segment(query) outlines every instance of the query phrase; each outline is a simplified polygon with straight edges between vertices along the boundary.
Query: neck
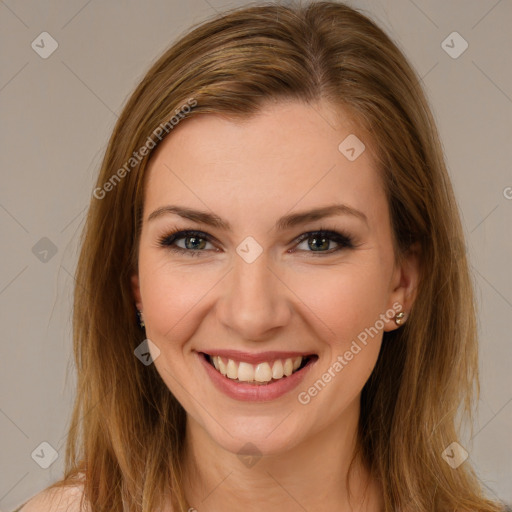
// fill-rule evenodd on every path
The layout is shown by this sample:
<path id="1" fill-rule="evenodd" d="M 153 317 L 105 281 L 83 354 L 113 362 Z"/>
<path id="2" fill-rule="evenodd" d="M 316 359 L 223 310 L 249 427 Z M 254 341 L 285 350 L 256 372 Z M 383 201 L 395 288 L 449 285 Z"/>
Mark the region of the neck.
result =
<path id="1" fill-rule="evenodd" d="M 359 413 L 359 400 L 358 398 L 339 420 L 333 424 L 325 425 L 294 446 L 289 447 L 278 454 L 265 455 L 252 459 L 244 459 L 220 446 L 201 426 L 188 415 L 185 445 L 184 470 L 184 487 L 189 506 L 197 511 L 226 512 L 243 510 L 252 511 L 260 510 L 263 502 L 267 511 L 294 512 L 298 510 L 368 512 L 379 512 L 382 508 L 378 485 L 358 456 L 354 459 L 347 482 L 351 462 L 357 446 L 357 433 Z"/>

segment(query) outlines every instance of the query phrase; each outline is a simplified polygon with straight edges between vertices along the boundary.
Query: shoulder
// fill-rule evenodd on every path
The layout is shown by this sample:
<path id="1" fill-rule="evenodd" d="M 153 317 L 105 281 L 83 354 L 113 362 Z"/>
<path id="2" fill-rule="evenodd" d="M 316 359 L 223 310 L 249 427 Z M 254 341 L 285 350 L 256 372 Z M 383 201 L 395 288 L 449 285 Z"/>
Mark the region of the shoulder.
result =
<path id="1" fill-rule="evenodd" d="M 83 490 L 83 485 L 70 486 L 46 489 L 38 494 L 28 501 L 20 508 L 16 511 L 23 512 L 88 512 L 89 508 L 81 509 L 80 507 Z"/>

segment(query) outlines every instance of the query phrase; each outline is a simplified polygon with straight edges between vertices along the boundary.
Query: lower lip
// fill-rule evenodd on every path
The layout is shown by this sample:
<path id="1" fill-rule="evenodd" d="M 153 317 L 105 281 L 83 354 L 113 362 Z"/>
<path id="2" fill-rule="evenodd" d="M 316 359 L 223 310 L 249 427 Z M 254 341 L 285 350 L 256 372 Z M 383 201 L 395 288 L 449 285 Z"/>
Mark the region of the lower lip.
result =
<path id="1" fill-rule="evenodd" d="M 261 385 L 245 383 L 241 383 L 224 376 L 213 367 L 202 353 L 196 353 L 210 378 L 218 389 L 233 399 L 245 401 L 259 401 L 257 402 L 270 401 L 276 399 L 291 391 L 300 384 L 317 360 L 318 359 L 310 360 L 307 365 L 300 370 L 287 377 L 282 378 L 269 384 L 261 384 Z"/>

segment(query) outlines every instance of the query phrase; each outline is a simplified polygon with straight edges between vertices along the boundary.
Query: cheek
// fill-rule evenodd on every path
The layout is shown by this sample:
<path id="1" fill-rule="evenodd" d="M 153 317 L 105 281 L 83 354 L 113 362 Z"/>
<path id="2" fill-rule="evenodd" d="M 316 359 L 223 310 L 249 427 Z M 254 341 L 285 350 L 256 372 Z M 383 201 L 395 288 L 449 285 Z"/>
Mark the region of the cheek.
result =
<path id="1" fill-rule="evenodd" d="M 223 286 L 223 278 L 225 271 L 218 266 L 203 264 L 190 257 L 191 263 L 181 263 L 172 262 L 173 256 L 159 250 L 147 249 L 140 251 L 139 266 L 140 289 L 143 305 L 147 336 L 167 351 L 180 350 L 193 336 L 195 331 L 201 323 L 206 307 Z"/>
<path id="2" fill-rule="evenodd" d="M 200 309 L 205 296 L 216 284 L 221 285 L 218 273 L 197 268 L 177 268 L 162 262 L 161 258 L 153 264 L 149 258 L 145 262 L 140 264 L 141 296 L 143 301 L 148 334 L 152 334 L 156 339 L 185 340 L 189 339 L 195 328 L 195 316 Z"/>
<path id="3" fill-rule="evenodd" d="M 320 429 L 353 404 L 373 371 L 380 351 L 383 325 L 380 315 L 386 315 L 387 290 L 382 279 L 382 270 L 374 266 L 347 266 L 334 271 L 311 274 L 311 278 L 303 277 L 295 290 L 309 310 L 308 322 L 314 326 L 319 339 L 323 340 L 326 355 L 318 373 L 301 387 L 298 399 L 301 406 L 310 405 L 317 411 L 316 417 L 323 418 L 315 428 Z"/>
<path id="4" fill-rule="evenodd" d="M 380 314 L 385 313 L 388 296 L 383 277 L 383 269 L 375 265 L 362 265 L 348 264 L 335 268 L 313 269 L 298 276 L 293 286 L 293 291 L 310 312 L 309 316 L 315 325 L 319 325 L 326 334 L 325 339 L 331 340 L 333 345 L 339 344 L 341 349 L 361 332 L 374 325 Z"/>

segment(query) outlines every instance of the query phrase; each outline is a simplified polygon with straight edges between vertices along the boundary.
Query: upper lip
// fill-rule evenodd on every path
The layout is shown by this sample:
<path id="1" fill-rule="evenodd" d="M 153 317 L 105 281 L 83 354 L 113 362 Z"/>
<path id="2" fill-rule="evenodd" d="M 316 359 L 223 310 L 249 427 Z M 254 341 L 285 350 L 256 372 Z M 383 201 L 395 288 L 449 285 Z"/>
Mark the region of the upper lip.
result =
<path id="1" fill-rule="evenodd" d="M 219 349 L 213 349 L 201 351 L 203 353 L 212 356 L 220 356 L 229 359 L 255 364 L 267 361 L 272 361 L 278 359 L 283 359 L 294 358 L 300 356 L 315 356 L 314 352 L 288 351 L 269 351 L 254 353 L 245 352 L 237 350 Z"/>

